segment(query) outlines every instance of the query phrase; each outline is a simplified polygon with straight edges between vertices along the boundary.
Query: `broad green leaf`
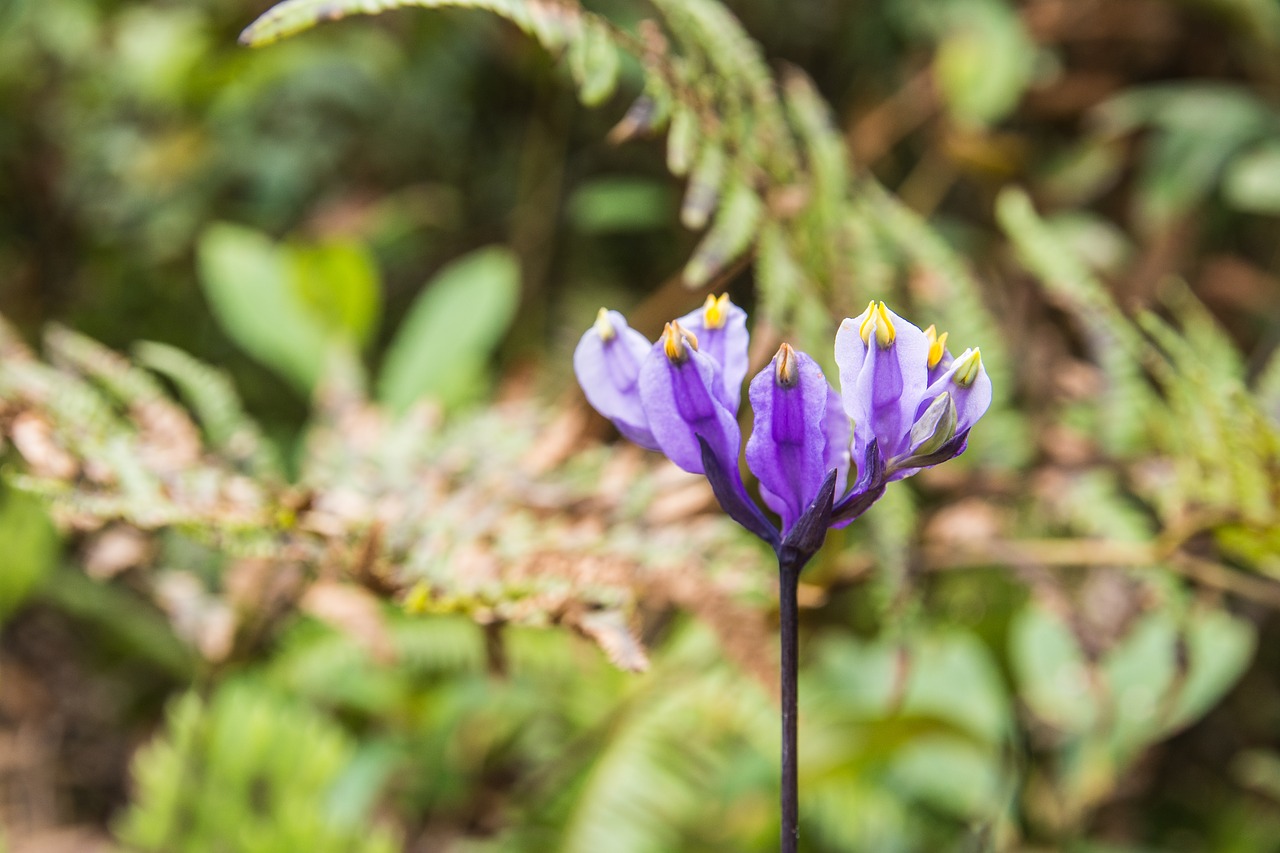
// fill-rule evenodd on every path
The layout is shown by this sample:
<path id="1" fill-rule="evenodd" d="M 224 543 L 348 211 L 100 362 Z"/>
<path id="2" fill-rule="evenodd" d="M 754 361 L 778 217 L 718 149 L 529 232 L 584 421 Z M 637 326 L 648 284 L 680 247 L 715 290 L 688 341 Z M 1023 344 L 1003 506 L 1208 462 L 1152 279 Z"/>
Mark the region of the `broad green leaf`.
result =
<path id="1" fill-rule="evenodd" d="M 1178 217 L 1189 214 L 1211 194 L 1237 144 L 1228 138 L 1213 135 L 1171 131 L 1156 134 L 1150 143 L 1139 177 L 1139 190 L 1136 200 L 1136 213 L 1140 225 L 1150 233 L 1169 227 Z"/>
<path id="2" fill-rule="evenodd" d="M 1103 667 L 1107 689 L 1106 698 L 1112 709 L 1107 717 L 1111 730 L 1110 735 L 1120 761 L 1125 761 L 1147 744 L 1158 740 L 1165 728 L 1165 703 L 1174 684 L 1176 647 L 1178 630 L 1175 620 L 1167 610 L 1157 610 L 1146 615 L 1135 624 L 1121 643 L 1106 656 Z"/>
<path id="3" fill-rule="evenodd" d="M 0 620 L 4 619 L 24 601 L 53 567 L 58 556 L 60 547 L 59 537 L 38 498 L 21 491 L 0 485 Z"/>
<path id="4" fill-rule="evenodd" d="M 1022 699 L 1036 716 L 1060 730 L 1072 733 L 1083 733 L 1093 725 L 1097 717 L 1097 707 L 1090 689 L 1088 672 L 1083 654 L 1067 626 L 1041 606 L 1031 604 L 1015 617 L 1010 630 L 1010 657 Z"/>
<path id="5" fill-rule="evenodd" d="M 990 749 L 952 737 L 925 735 L 911 740 L 892 759 L 888 772 L 889 783 L 938 808 L 962 818 L 975 818 L 992 812 L 998 807 L 1001 781 L 1000 763 Z"/>
<path id="6" fill-rule="evenodd" d="M 597 233 L 647 230 L 664 226 L 669 222 L 675 207 L 675 200 L 670 187 L 661 182 L 644 179 L 609 178 L 596 180 L 584 185 L 575 191 L 568 204 L 568 215 L 577 230 L 587 233 Z"/>
<path id="7" fill-rule="evenodd" d="M 1114 760 L 1126 764 L 1139 750 L 1201 717 L 1243 673 L 1253 651 L 1255 636 L 1248 624 L 1221 611 L 1205 609 L 1192 610 L 1183 628 L 1188 649 L 1188 669 L 1180 683 L 1176 667 L 1179 624 L 1168 609 L 1147 613 L 1101 661 L 1099 691 L 1092 690 L 1083 654 L 1066 624 L 1039 605 L 1029 605 L 1016 619 L 1011 632 L 1011 655 L 1023 699 L 1037 716 L 1065 732 L 1084 734 L 1101 721 L 1107 729 L 1097 732 L 1110 746 Z M 1100 698 L 1109 706 L 1103 713 L 1098 708 Z"/>
<path id="8" fill-rule="evenodd" d="M 991 744 L 999 743 L 1009 729 L 1009 696 L 987 647 L 973 635 L 959 630 L 946 630 L 912 638 L 904 649 L 891 642 L 866 643 L 853 641 L 829 642 L 823 647 L 822 676 L 808 691 L 818 705 L 829 703 L 867 719 L 899 714 L 943 720 L 976 739 Z"/>
<path id="9" fill-rule="evenodd" d="M 332 334 L 344 336 L 360 346 L 367 344 L 375 328 L 381 307 L 381 291 L 377 267 L 368 250 L 359 242 L 332 242 L 316 245 L 291 245 L 287 252 L 293 275 L 293 283 L 305 305 Z"/>
<path id="10" fill-rule="evenodd" d="M 939 46 L 936 61 L 937 80 L 945 101 L 953 114 L 962 124 L 988 125 L 999 121 L 1013 109 L 1032 79 L 1036 62 L 1036 47 L 1025 31 L 1016 12 L 1009 6 L 997 0 L 965 0 L 953 4 L 952 16 L 956 23 Z"/>
<path id="11" fill-rule="evenodd" d="M 571 70 L 577 83 L 581 102 L 588 107 L 601 105 L 615 90 L 620 66 L 620 59 L 608 30 L 593 19 L 586 19 L 579 37 L 570 41 L 568 49 L 568 58 Z"/>
<path id="12" fill-rule="evenodd" d="M 198 261 L 202 285 L 216 317 L 233 340 L 252 356 L 284 377 L 305 393 L 321 378 L 331 346 L 367 343 L 380 312 L 380 291 L 376 266 L 366 250 L 357 243 L 339 242 L 316 245 L 279 246 L 257 231 L 221 222 L 210 227 L 200 239 Z"/>
<path id="13" fill-rule="evenodd" d="M 1199 719 L 1239 680 L 1251 660 L 1257 641 L 1256 632 L 1249 623 L 1223 610 L 1205 607 L 1193 610 L 1188 620 L 1187 635 L 1189 669 L 1177 697 L 1167 725 L 1169 729 L 1180 728 Z"/>
<path id="14" fill-rule="evenodd" d="M 1267 143 L 1236 158 L 1230 163 L 1224 177 L 1223 190 L 1226 200 L 1237 209 L 1251 212 L 1274 214 L 1280 213 L 1280 143 Z"/>
<path id="15" fill-rule="evenodd" d="M 930 714 L 952 721 L 989 743 L 997 743 L 1005 736 L 1010 724 L 1008 695 L 987 647 L 973 635 L 959 630 L 940 631 L 913 644 L 910 649 L 907 689 L 902 708 L 907 713 Z"/>
<path id="16" fill-rule="evenodd" d="M 1275 125 L 1275 118 L 1266 103 L 1239 85 L 1208 82 L 1175 82 L 1128 89 L 1098 106 L 1095 111 L 1096 120 L 1103 132 L 1111 134 L 1127 133 L 1145 126 L 1154 126 L 1170 132 L 1227 139 L 1238 142 L 1267 133 Z"/>
<path id="17" fill-rule="evenodd" d="M 514 317 L 519 298 L 519 269 L 514 255 L 506 248 L 490 247 L 475 251 L 443 269 L 414 302 L 390 347 L 378 383 L 378 398 L 392 408 L 401 411 L 422 397 L 430 397 L 449 407 L 476 397 L 485 379 L 486 364 Z"/>
<path id="18" fill-rule="evenodd" d="M 214 314 L 230 337 L 249 354 L 287 379 L 299 390 L 307 393 L 319 378 L 323 367 L 327 336 L 325 328 L 308 309 L 293 287 L 290 267 L 280 250 L 261 233 L 235 225 L 219 223 L 206 230 L 198 245 L 198 262 L 201 282 Z"/>

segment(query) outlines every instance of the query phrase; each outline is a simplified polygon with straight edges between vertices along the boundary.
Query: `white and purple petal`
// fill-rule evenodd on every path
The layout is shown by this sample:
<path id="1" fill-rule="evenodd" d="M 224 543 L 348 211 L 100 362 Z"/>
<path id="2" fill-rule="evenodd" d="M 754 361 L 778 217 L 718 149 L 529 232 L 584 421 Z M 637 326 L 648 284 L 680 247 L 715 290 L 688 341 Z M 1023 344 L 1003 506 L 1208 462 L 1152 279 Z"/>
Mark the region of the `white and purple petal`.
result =
<path id="1" fill-rule="evenodd" d="M 929 386 L 921 406 L 925 406 L 934 398 L 945 391 L 951 394 L 956 408 L 956 434 L 968 432 L 987 410 L 992 402 L 992 386 L 981 360 L 979 349 L 968 349 L 952 361 L 945 373 Z"/>
<path id="2" fill-rule="evenodd" d="M 827 393 L 828 397 L 824 421 L 824 469 L 829 470 L 835 469 L 837 473 L 834 494 L 838 500 L 847 490 L 851 459 L 852 425 L 844 410 L 840 396 L 828 383 Z"/>
<path id="3" fill-rule="evenodd" d="M 746 463 L 759 480 L 764 502 L 781 517 L 784 536 L 814 500 L 830 469 L 826 465 L 827 427 L 826 417 L 830 388 L 819 366 L 809 356 L 783 344 L 773 360 L 750 382 L 749 397 L 755 419 L 754 427 L 746 448 Z"/>
<path id="4" fill-rule="evenodd" d="M 596 323 L 584 333 L 575 350 L 574 357 L 575 374 L 590 404 L 602 415 L 610 420 L 626 438 L 648 449 L 656 450 L 659 446 L 648 426 L 648 419 L 641 400 L 638 385 L 641 364 L 652 346 L 644 336 L 630 327 L 621 312 L 601 310 Z"/>
<path id="5" fill-rule="evenodd" d="M 674 359 L 668 355 L 666 337 L 650 348 L 641 365 L 639 383 L 640 397 L 649 420 L 649 427 L 661 451 L 686 472 L 704 474 L 701 449 L 696 438 L 700 435 L 726 467 L 736 468 L 741 435 L 736 419 L 724 404 L 715 389 L 720 374 L 714 361 L 686 342 L 677 344 L 679 356 Z"/>
<path id="6" fill-rule="evenodd" d="M 843 387 L 845 408 L 853 420 L 855 432 L 854 453 L 864 451 L 873 437 L 877 440 L 882 454 L 888 459 L 906 450 L 910 430 L 927 387 L 929 341 L 920 329 L 891 312 L 881 302 L 870 325 L 863 361 L 852 388 Z"/>
<path id="7" fill-rule="evenodd" d="M 749 334 L 746 327 L 746 311 L 729 301 L 727 293 L 718 297 L 708 296 L 704 306 L 680 318 L 677 323 L 697 336 L 699 352 L 711 358 L 718 367 L 720 377 L 717 387 L 718 395 L 732 413 L 736 415 L 740 406 L 742 384 L 748 371 Z"/>
<path id="8" fill-rule="evenodd" d="M 720 373 L 714 361 L 696 349 L 677 324 L 669 324 L 663 339 L 653 346 L 642 364 L 639 384 L 642 401 L 650 418 L 650 427 L 660 448 L 676 465 L 689 472 L 706 474 L 721 506 L 734 520 L 775 547 L 779 535 L 747 494 L 741 476 L 738 463 L 741 435 L 736 419 L 720 398 L 716 386 Z"/>

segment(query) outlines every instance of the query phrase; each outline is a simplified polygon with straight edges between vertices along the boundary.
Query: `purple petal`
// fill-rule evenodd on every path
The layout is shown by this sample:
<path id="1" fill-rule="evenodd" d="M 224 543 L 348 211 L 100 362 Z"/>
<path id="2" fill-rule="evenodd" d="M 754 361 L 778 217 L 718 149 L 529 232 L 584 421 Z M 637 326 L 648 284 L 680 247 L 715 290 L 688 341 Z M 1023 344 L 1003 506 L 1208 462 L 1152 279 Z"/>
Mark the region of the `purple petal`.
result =
<path id="1" fill-rule="evenodd" d="M 624 436 L 647 449 L 657 450 L 658 444 L 649 428 L 638 387 L 641 363 L 651 348 L 650 342 L 638 332 L 630 328 L 621 313 L 601 309 L 595 325 L 584 333 L 574 353 L 574 370 L 587 399 L 600 414 L 612 421 Z"/>
<path id="2" fill-rule="evenodd" d="M 933 453 L 923 456 L 915 457 L 910 460 L 911 467 L 901 468 L 891 473 L 887 478 L 888 482 L 900 480 L 913 475 L 921 470 L 950 460 L 962 454 L 967 448 L 968 430 L 957 434 Z"/>
<path id="3" fill-rule="evenodd" d="M 705 474 L 698 437 L 702 438 L 725 468 L 738 478 L 738 456 L 742 437 L 736 419 L 714 391 L 720 375 L 714 360 L 694 348 L 691 341 L 681 335 L 677 324 L 668 324 L 664 337 L 652 346 L 641 365 L 639 383 L 640 397 L 649 420 L 648 425 L 661 451 L 686 472 Z"/>
<path id="4" fill-rule="evenodd" d="M 848 417 L 843 409 L 840 395 L 828 385 L 828 397 L 824 422 L 825 443 L 823 468 L 837 471 L 834 493 L 838 498 L 846 491 L 851 459 L 852 426 Z"/>
<path id="5" fill-rule="evenodd" d="M 830 468 L 826 465 L 827 427 L 827 407 L 831 392 L 820 367 L 810 357 L 783 344 L 773 360 L 750 383 L 749 396 L 756 422 L 746 448 L 747 465 L 760 481 L 762 497 L 767 505 L 781 516 L 784 537 L 814 499 Z"/>
<path id="6" fill-rule="evenodd" d="M 778 549 L 780 566 L 787 566 L 798 572 L 824 544 L 833 513 L 837 473 L 833 468 L 828 473 L 814 498 L 782 540 Z"/>
<path id="7" fill-rule="evenodd" d="M 833 529 L 845 527 L 872 506 L 885 492 L 887 484 L 883 457 L 874 438 L 867 447 L 860 467 L 861 473 L 851 491 L 834 506 L 829 526 Z"/>
<path id="8" fill-rule="evenodd" d="M 864 345 L 863 361 L 852 385 L 842 384 L 844 407 L 854 422 L 854 457 L 859 459 L 873 437 L 878 441 L 881 453 L 888 459 L 905 452 L 910 430 L 927 387 L 928 340 L 920 329 L 890 311 L 881 302 L 870 317 L 864 317 L 856 338 Z"/>
<path id="9" fill-rule="evenodd" d="M 980 352 L 977 348 L 966 350 L 951 363 L 945 373 L 927 389 L 923 405 L 944 391 L 951 394 L 955 403 L 957 414 L 956 433 L 968 432 L 987 410 L 992 400 L 992 387 L 990 379 L 982 365 Z"/>
<path id="10" fill-rule="evenodd" d="M 702 460 L 707 478 L 720 505 L 730 517 L 749 531 L 758 536 L 777 550 L 780 544 L 779 533 L 745 491 L 736 463 L 727 469 L 706 441 L 700 435 L 698 439 L 702 455 Z"/>
<path id="11" fill-rule="evenodd" d="M 742 384 L 748 371 L 749 334 L 746 328 L 746 314 L 743 309 L 729 301 L 727 293 L 717 298 L 709 295 L 703 307 L 680 318 L 677 322 L 680 326 L 694 333 L 698 341 L 698 350 L 716 363 L 720 373 L 718 395 L 732 414 L 737 414 L 740 404 Z"/>
<path id="12" fill-rule="evenodd" d="M 874 302 L 862 314 L 855 318 L 846 318 L 841 324 L 835 337 L 835 358 L 838 369 L 838 377 L 842 391 L 842 403 L 849 418 L 856 418 L 860 413 L 860 407 L 856 405 L 854 396 L 857 378 L 861 371 L 866 358 L 867 343 L 862 340 L 859 329 L 865 323 L 874 307 Z"/>

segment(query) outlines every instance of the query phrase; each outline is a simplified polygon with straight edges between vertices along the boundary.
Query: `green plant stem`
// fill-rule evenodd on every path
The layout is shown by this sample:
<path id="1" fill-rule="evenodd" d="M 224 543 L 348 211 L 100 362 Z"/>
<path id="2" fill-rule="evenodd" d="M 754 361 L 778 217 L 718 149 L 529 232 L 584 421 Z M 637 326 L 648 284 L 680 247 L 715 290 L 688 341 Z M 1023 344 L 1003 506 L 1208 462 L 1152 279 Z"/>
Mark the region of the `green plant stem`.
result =
<path id="1" fill-rule="evenodd" d="M 780 672 L 782 733 L 781 752 L 781 840 L 780 849 L 782 853 L 795 853 L 798 845 L 798 759 L 797 752 L 798 730 L 798 586 L 801 564 L 791 560 L 779 559 L 779 596 L 781 661 Z"/>

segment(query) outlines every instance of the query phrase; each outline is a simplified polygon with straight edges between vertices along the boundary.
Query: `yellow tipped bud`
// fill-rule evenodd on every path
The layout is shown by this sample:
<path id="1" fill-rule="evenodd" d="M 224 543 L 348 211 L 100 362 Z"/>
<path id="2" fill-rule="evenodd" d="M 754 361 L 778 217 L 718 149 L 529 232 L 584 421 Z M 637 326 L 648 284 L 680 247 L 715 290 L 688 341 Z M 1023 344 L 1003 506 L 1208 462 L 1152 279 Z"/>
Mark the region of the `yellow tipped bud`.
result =
<path id="1" fill-rule="evenodd" d="M 729 295 L 725 293 L 717 297 L 709 294 L 704 304 L 704 324 L 707 329 L 714 329 L 722 327 L 727 321 L 729 302 Z"/>
<path id="2" fill-rule="evenodd" d="M 594 324 L 594 328 L 601 340 L 605 342 L 609 342 L 616 337 L 616 332 L 608 315 L 609 313 L 606 308 L 600 307 L 596 320 Z"/>
<path id="3" fill-rule="evenodd" d="M 687 357 L 686 344 L 694 350 L 698 350 L 698 342 L 696 336 L 688 330 L 680 326 L 678 322 L 673 321 L 666 324 L 664 328 L 663 339 L 664 351 L 670 361 L 677 363 L 684 361 Z"/>
<path id="4" fill-rule="evenodd" d="M 871 335 L 874 333 L 877 342 L 882 349 L 888 349 L 894 342 L 896 338 L 896 330 L 889 316 L 886 304 L 882 301 L 877 304 L 873 301 L 868 307 L 860 327 L 859 332 L 864 343 L 869 345 Z"/>
<path id="5" fill-rule="evenodd" d="M 682 360 L 685 356 L 683 344 L 675 323 L 670 322 L 665 325 L 663 335 L 663 341 L 664 351 L 670 361 L 676 362 Z"/>
<path id="6" fill-rule="evenodd" d="M 872 300 L 863 314 L 863 319 L 859 327 L 859 334 L 864 344 L 868 344 L 870 336 L 874 330 L 876 319 L 876 305 L 874 300 Z"/>
<path id="7" fill-rule="evenodd" d="M 979 348 L 974 348 L 965 351 L 952 365 L 953 375 L 953 382 L 962 387 L 968 387 L 976 380 L 981 368 L 981 357 Z"/>
<path id="8" fill-rule="evenodd" d="M 788 343 L 782 343 L 774 359 L 777 385 L 788 387 L 792 386 L 797 382 L 796 359 L 795 350 Z"/>
<path id="9" fill-rule="evenodd" d="M 929 369 L 935 368 L 941 360 L 945 350 L 948 333 L 944 332 L 940 335 L 937 334 L 936 325 L 931 325 L 925 330 L 925 334 L 930 344 L 928 352 L 927 365 Z"/>
<path id="10" fill-rule="evenodd" d="M 882 300 L 877 307 L 876 339 L 882 349 L 887 349 L 896 339 L 896 331 L 888 314 L 888 309 Z"/>

